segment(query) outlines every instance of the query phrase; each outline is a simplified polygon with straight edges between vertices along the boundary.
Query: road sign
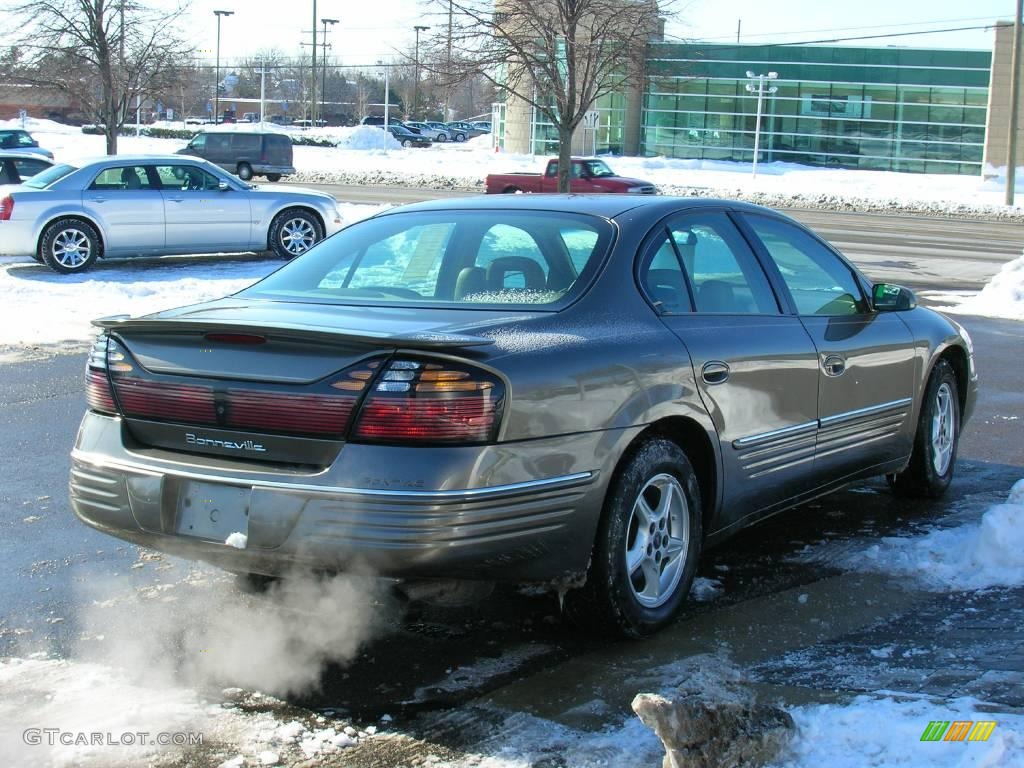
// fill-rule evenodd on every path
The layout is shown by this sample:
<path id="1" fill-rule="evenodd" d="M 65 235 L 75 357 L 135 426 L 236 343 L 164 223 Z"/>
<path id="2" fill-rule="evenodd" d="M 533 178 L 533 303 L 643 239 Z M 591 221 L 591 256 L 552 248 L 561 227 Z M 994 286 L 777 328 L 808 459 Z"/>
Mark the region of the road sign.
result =
<path id="1" fill-rule="evenodd" d="M 583 119 L 583 124 L 585 128 L 593 130 L 597 127 L 600 116 L 599 110 L 589 110 L 585 115 Z"/>

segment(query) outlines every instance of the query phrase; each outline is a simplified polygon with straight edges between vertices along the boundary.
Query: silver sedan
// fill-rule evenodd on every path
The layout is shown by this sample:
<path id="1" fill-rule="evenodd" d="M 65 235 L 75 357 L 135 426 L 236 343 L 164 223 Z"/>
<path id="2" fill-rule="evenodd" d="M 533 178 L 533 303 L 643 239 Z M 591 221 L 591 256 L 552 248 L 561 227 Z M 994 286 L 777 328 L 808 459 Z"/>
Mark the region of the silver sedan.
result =
<path id="1" fill-rule="evenodd" d="M 98 257 L 258 251 L 271 250 L 281 258 L 293 258 L 341 228 L 342 219 L 333 196 L 302 189 L 261 188 L 236 179 L 212 164 L 194 157 L 172 156 L 111 156 L 76 166 L 60 164 L 0 193 L 0 254 L 32 257 L 61 273 L 78 273 L 90 267 Z"/>

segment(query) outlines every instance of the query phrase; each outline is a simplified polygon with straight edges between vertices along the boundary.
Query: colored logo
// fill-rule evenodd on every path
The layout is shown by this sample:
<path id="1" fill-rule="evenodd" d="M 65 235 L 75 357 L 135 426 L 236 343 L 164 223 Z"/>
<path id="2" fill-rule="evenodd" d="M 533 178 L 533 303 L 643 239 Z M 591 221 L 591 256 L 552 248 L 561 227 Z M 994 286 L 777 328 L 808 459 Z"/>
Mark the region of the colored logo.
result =
<path id="1" fill-rule="evenodd" d="M 920 741 L 946 741 L 953 742 L 976 741 L 987 741 L 997 725 L 997 721 L 930 721 L 921 737 Z"/>

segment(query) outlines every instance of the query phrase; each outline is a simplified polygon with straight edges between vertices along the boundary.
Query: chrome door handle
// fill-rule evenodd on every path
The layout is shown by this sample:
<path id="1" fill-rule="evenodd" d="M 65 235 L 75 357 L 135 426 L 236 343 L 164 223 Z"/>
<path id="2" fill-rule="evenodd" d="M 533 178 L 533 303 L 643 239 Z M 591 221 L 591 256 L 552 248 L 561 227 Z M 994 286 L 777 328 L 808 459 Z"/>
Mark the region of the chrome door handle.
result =
<path id="1" fill-rule="evenodd" d="M 842 375 L 846 369 L 846 361 L 840 355 L 829 355 L 822 361 L 822 367 L 826 376 L 835 377 Z"/>
<path id="2" fill-rule="evenodd" d="M 169 202 L 173 202 L 178 203 L 184 202 L 184 198 L 166 198 Z"/>
<path id="3" fill-rule="evenodd" d="M 712 385 L 724 383 L 728 380 L 731 370 L 727 363 L 719 361 L 709 361 L 702 366 L 701 373 L 703 381 Z"/>
<path id="4" fill-rule="evenodd" d="M 94 198 L 90 198 L 90 202 L 97 203 L 102 203 L 106 201 L 106 198 L 100 197 L 96 197 Z"/>

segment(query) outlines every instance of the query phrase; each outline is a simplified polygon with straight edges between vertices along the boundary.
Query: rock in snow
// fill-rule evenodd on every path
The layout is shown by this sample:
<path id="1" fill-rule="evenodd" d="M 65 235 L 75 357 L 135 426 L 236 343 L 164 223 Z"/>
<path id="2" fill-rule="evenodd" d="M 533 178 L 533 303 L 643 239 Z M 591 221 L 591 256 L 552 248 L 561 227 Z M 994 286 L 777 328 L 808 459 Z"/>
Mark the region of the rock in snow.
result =
<path id="1" fill-rule="evenodd" d="M 723 700 L 708 697 L 700 692 L 682 692 L 671 699 L 661 695 L 642 693 L 633 698 L 632 708 L 643 723 L 653 730 L 662 742 L 666 751 L 662 768 L 747 768 L 764 765 L 776 759 L 793 736 L 794 720 L 785 710 L 773 706 L 757 704 L 752 695 L 746 693 Z"/>

